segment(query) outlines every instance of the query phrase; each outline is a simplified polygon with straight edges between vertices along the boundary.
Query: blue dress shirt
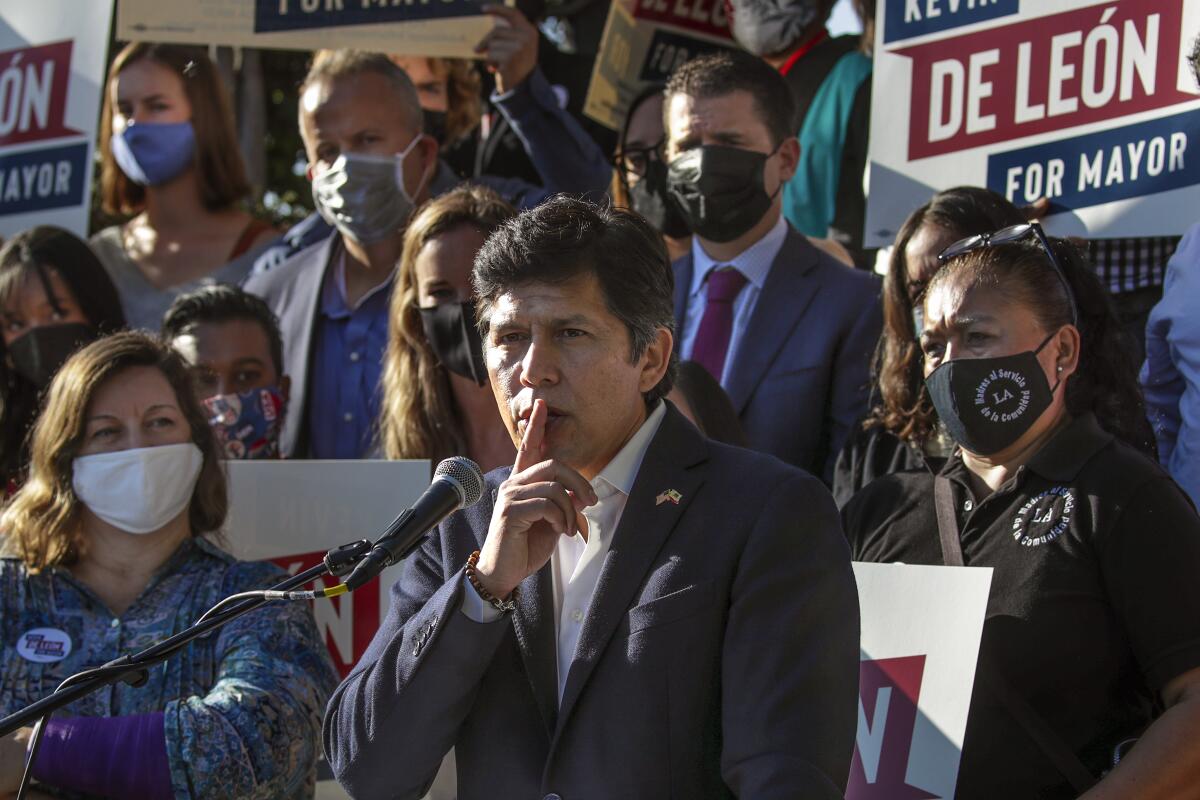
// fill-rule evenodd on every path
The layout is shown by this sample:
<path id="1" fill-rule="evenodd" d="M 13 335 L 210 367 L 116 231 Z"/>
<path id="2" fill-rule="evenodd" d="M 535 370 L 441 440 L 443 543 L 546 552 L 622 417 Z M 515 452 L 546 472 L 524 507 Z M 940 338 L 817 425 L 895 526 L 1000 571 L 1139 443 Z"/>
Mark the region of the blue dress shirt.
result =
<path id="1" fill-rule="evenodd" d="M 352 308 L 346 303 L 345 280 L 345 255 L 343 251 L 325 277 L 313 345 L 313 360 L 309 409 L 310 452 L 313 459 L 359 459 L 367 456 L 374 446 L 375 422 L 379 417 L 381 401 L 380 382 L 387 342 L 388 316 L 393 277 L 371 290 Z"/>
<path id="2" fill-rule="evenodd" d="M 687 298 L 687 307 L 683 328 L 679 333 L 681 358 L 690 359 L 707 303 L 707 279 L 710 272 L 716 268 L 731 266 L 736 268 L 747 278 L 747 282 L 738 295 L 733 308 L 734 318 L 721 383 L 724 388 L 732 366 L 737 357 L 740 341 L 754 310 L 756 302 L 772 266 L 783 245 L 787 232 L 787 223 L 782 214 L 775 225 L 758 241 L 731 260 L 717 261 L 707 254 L 697 237 L 693 237 L 692 252 L 694 265 L 692 282 Z"/>
<path id="3" fill-rule="evenodd" d="M 1200 223 L 1186 233 L 1167 265 L 1163 297 L 1150 313 L 1146 333 L 1146 360 L 1140 374 L 1149 418 L 1157 440 L 1160 462 L 1196 504 L 1200 504 L 1200 315 L 1197 311 L 1197 303 L 1200 299 Z"/>

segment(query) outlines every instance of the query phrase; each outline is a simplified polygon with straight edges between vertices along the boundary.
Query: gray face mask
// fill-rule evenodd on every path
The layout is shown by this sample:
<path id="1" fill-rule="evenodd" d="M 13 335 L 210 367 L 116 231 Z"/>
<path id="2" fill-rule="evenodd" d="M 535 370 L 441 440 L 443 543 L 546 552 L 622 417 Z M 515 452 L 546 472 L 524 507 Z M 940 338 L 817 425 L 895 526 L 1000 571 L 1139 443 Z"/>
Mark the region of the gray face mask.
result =
<path id="1" fill-rule="evenodd" d="M 815 0 L 731 0 L 732 13 L 731 28 L 734 39 L 749 52 L 760 57 L 779 55 L 796 46 L 803 33 L 816 18 L 817 10 Z"/>
<path id="2" fill-rule="evenodd" d="M 312 190 L 315 206 L 320 215 L 347 237 L 364 244 L 371 244 L 393 235 L 404 226 L 416 205 L 404 186 L 403 171 L 404 160 L 422 137 L 417 135 L 404 151 L 393 156 L 379 156 L 344 152 L 325 172 L 313 178 Z M 426 180 L 424 176 L 415 194 L 420 194 Z"/>

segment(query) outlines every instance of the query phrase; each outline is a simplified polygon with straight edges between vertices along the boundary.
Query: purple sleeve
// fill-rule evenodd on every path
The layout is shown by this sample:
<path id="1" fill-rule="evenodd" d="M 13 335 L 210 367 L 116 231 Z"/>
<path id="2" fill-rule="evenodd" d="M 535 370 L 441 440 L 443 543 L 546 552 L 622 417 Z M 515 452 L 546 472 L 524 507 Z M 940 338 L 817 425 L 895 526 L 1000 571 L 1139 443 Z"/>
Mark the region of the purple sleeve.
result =
<path id="1" fill-rule="evenodd" d="M 52 719 L 47 725 L 32 774 L 38 781 L 60 788 L 87 794 L 111 797 L 136 797 L 148 800 L 170 800 L 173 796 L 165 742 L 163 713 L 109 717 L 90 717 Z"/>

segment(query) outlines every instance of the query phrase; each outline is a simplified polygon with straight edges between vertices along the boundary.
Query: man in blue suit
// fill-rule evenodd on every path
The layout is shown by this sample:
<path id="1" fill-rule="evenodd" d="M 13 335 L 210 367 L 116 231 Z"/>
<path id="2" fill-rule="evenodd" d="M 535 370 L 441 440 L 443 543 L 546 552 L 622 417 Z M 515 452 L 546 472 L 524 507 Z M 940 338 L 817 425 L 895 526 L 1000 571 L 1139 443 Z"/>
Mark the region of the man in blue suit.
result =
<path id="1" fill-rule="evenodd" d="M 665 91 L 666 156 L 669 162 L 668 188 L 694 233 L 692 251 L 675 263 L 675 304 L 681 356 L 704 364 L 728 392 L 752 446 L 830 480 L 837 454 L 850 429 L 868 409 L 869 361 L 882 325 L 878 279 L 851 268 L 815 248 L 782 217 L 781 187 L 795 174 L 800 145 L 793 134 L 794 101 L 781 76 L 762 61 L 742 52 L 724 52 L 693 59 L 674 73 Z"/>
<path id="2" fill-rule="evenodd" d="M 387 617 L 362 659 L 330 701 L 324 724 L 325 750 L 336 777 L 357 798 L 419 798 L 431 783 L 446 752 L 455 747 L 459 800 L 534 798 L 576 800 L 842 798 L 848 775 L 858 711 L 858 604 L 849 556 L 832 498 L 818 480 L 769 456 L 709 441 L 666 400 L 673 374 L 672 273 L 660 235 L 633 213 L 560 197 L 521 215 L 494 233 L 476 258 L 474 275 L 489 378 L 503 418 L 518 451 L 515 465 L 489 474 L 481 502 L 449 518 L 407 562 Z"/>

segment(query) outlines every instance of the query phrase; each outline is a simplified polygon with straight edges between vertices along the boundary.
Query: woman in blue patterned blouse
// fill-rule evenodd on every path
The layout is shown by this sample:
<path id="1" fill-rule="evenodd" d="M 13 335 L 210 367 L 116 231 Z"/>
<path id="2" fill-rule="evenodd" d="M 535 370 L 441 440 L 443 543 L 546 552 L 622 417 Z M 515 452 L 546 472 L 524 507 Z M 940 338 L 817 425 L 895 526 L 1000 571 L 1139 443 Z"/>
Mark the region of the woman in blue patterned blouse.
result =
<path id="1" fill-rule="evenodd" d="M 0 713 L 8 714 L 48 694 L 68 675 L 144 648 L 186 628 L 223 596 L 276 583 L 283 575 L 274 565 L 237 561 L 204 538 L 221 527 L 227 508 L 224 475 L 210 430 L 192 394 L 185 364 L 168 348 L 143 333 L 121 333 L 96 342 L 75 354 L 55 377 L 32 435 L 30 475 L 0 519 L 6 558 L 0 561 Z M 134 798 L 288 798 L 313 796 L 321 714 L 337 678 L 307 605 L 284 602 L 247 614 L 154 668 L 144 686 L 116 685 L 78 700 L 52 718 L 35 765 L 34 777 L 53 795 Z M 28 729 L 0 740 L 0 798 L 17 787 Z"/>

